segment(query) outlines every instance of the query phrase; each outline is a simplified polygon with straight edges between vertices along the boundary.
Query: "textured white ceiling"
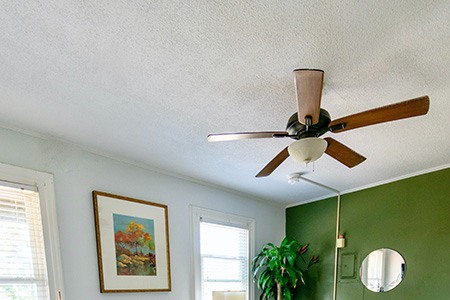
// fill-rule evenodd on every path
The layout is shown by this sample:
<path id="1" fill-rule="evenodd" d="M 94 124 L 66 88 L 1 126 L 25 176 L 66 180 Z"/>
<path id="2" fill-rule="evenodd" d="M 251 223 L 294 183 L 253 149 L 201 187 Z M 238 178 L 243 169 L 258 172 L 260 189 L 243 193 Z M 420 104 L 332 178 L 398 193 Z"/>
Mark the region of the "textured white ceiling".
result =
<path id="1" fill-rule="evenodd" d="M 0 124 L 42 134 L 78 144 L 92 151 L 199 181 L 286 204 L 298 203 L 322 197 L 330 192 L 305 183 L 289 186 L 286 175 L 296 171 L 308 172 L 306 177 L 342 191 L 353 189 L 428 169 L 450 164 L 450 142 L 448 138 L 450 123 L 450 1 L 248 1 L 105 1 L 5 1 L 0 6 Z M 350 131 L 332 136 L 367 157 L 366 161 L 351 170 L 327 156 L 323 156 L 313 167 L 296 164 L 290 158 L 268 178 L 257 179 L 253 176 L 275 155 L 293 140 L 287 139 L 268 139 L 213 143 L 206 142 L 207 133 L 243 131 L 284 130 L 289 117 L 296 109 L 292 70 L 298 68 L 320 68 L 326 72 L 322 107 L 329 111 L 333 119 L 364 110 L 424 95 L 430 95 L 431 105 L 429 115 Z"/>

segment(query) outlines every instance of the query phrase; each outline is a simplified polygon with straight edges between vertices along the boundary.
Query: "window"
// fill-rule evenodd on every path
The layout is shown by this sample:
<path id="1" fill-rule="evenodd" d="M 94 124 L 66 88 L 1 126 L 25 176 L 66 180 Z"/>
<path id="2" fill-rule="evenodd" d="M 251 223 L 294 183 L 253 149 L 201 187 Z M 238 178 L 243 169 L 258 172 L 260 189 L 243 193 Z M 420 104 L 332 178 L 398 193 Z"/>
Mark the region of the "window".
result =
<path id="1" fill-rule="evenodd" d="M 0 237 L 0 295 L 0 299 L 11 300 L 26 300 L 30 299 L 45 300 L 62 298 L 62 277 L 59 254 L 57 250 L 58 240 L 53 192 L 52 175 L 0 164 Z"/>
<path id="2" fill-rule="evenodd" d="M 235 299 L 252 299 L 253 285 L 251 284 L 250 265 L 250 261 L 253 255 L 254 220 L 250 219 L 226 214 L 198 208 L 193 208 L 195 271 L 195 300 L 204 300 L 227 299 L 218 296 L 226 292 L 230 295 L 241 295 L 240 298 L 232 298 Z M 216 297 L 212 296 L 216 293 Z"/>

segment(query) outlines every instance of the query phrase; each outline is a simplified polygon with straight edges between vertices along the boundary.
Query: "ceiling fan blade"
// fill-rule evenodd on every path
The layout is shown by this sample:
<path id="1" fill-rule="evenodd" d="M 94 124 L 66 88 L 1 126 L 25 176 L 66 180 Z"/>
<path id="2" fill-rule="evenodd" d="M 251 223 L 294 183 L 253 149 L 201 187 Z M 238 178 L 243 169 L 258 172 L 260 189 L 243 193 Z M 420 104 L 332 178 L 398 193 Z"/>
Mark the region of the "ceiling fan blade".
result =
<path id="1" fill-rule="evenodd" d="M 297 69 L 293 71 L 294 73 L 294 80 L 298 105 L 298 120 L 301 124 L 308 125 L 312 125 L 318 123 L 320 114 L 320 107 L 322 92 L 324 72 L 322 70 L 308 69 Z M 311 124 L 306 124 L 305 118 L 309 116 L 312 120 Z"/>
<path id="2" fill-rule="evenodd" d="M 255 177 L 264 177 L 268 176 L 282 163 L 289 157 L 288 147 L 286 147 L 269 162 Z"/>
<path id="3" fill-rule="evenodd" d="M 351 168 L 363 162 L 366 158 L 339 142 L 330 137 L 326 137 L 325 140 L 327 141 L 328 145 L 325 153 L 337 160 L 348 167 Z"/>
<path id="4" fill-rule="evenodd" d="M 362 112 L 345 117 L 334 120 L 330 123 L 330 127 L 344 123 L 346 127 L 333 130 L 333 132 L 341 132 L 361 127 L 397 120 L 417 116 L 426 114 L 429 109 L 429 97 L 427 96 L 420 97 L 397 103 L 385 106 Z"/>
<path id="5" fill-rule="evenodd" d="M 232 133 L 210 134 L 208 135 L 207 140 L 210 142 L 228 141 L 235 140 L 247 139 L 260 138 L 274 138 L 287 137 L 290 135 L 285 131 L 268 131 L 266 132 L 246 132 Z"/>

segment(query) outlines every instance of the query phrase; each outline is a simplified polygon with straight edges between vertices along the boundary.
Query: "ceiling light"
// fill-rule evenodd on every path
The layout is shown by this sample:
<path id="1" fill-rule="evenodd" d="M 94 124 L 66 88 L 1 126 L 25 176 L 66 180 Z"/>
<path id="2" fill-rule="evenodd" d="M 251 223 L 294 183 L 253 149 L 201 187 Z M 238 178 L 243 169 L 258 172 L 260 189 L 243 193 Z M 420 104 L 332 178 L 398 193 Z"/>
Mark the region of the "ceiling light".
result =
<path id="1" fill-rule="evenodd" d="M 288 147 L 288 151 L 290 156 L 297 161 L 301 163 L 307 163 L 312 162 L 316 160 L 322 156 L 325 151 L 327 147 L 327 143 L 324 139 L 313 137 L 309 138 L 303 138 L 299 140 L 294 142 Z"/>

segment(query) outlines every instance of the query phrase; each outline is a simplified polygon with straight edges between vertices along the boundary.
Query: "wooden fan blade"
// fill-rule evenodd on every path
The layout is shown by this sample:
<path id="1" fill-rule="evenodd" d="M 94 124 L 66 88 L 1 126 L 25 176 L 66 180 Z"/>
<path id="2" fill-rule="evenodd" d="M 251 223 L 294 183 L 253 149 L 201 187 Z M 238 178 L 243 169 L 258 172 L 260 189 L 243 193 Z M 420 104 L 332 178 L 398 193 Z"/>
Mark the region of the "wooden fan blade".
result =
<path id="1" fill-rule="evenodd" d="M 226 141 L 246 139 L 261 138 L 286 137 L 290 135 L 285 131 L 272 131 L 270 132 L 248 132 L 232 133 L 210 134 L 208 135 L 207 140 L 210 142 Z"/>
<path id="2" fill-rule="evenodd" d="M 327 141 L 328 145 L 325 153 L 337 160 L 348 167 L 351 168 L 363 162 L 366 158 L 339 142 L 330 137 L 326 137 L 325 140 Z"/>
<path id="3" fill-rule="evenodd" d="M 305 118 L 308 117 L 312 118 L 312 123 L 307 125 L 312 125 L 318 123 L 320 114 L 320 106 L 322 93 L 323 81 L 324 72 L 322 70 L 304 69 L 298 69 L 294 71 L 294 81 L 296 89 L 296 93 L 298 105 L 298 121 L 302 124 L 306 125 Z"/>
<path id="4" fill-rule="evenodd" d="M 361 127 L 397 120 L 426 114 L 429 109 L 429 97 L 427 96 L 420 97 L 397 103 L 362 112 L 345 117 L 334 120 L 330 123 L 330 127 L 343 123 L 345 123 L 345 127 L 332 131 L 335 132 L 341 132 Z"/>
<path id="5" fill-rule="evenodd" d="M 284 149 L 269 162 L 256 176 L 257 177 L 264 177 L 268 176 L 282 163 L 289 157 L 288 147 Z"/>

